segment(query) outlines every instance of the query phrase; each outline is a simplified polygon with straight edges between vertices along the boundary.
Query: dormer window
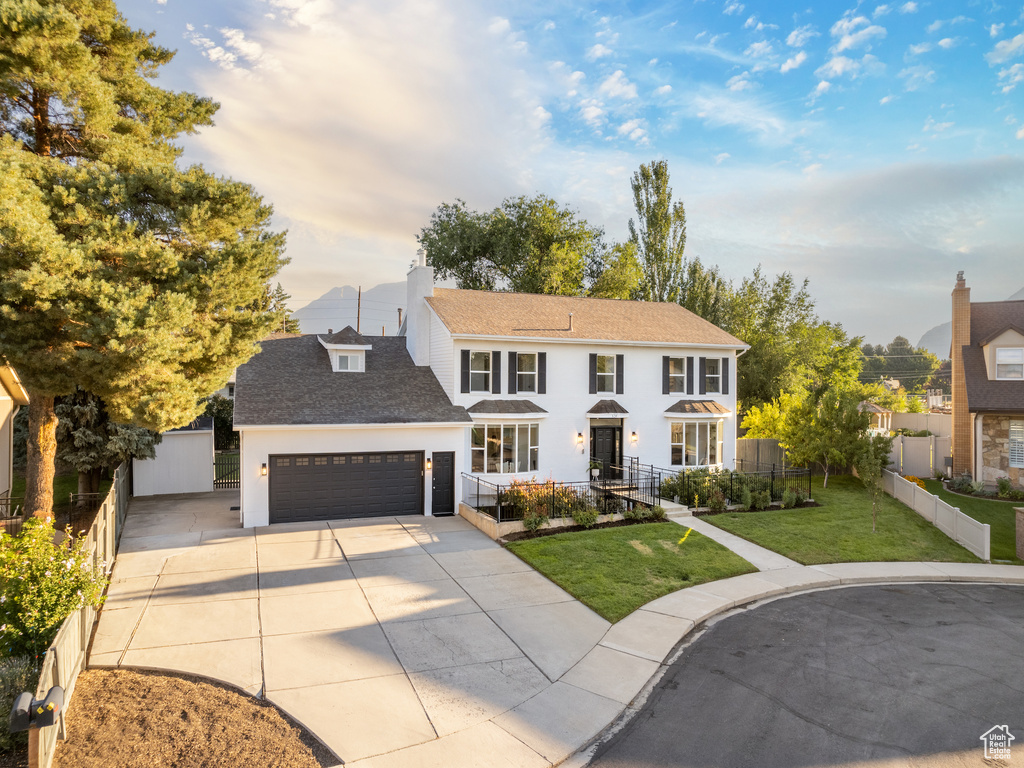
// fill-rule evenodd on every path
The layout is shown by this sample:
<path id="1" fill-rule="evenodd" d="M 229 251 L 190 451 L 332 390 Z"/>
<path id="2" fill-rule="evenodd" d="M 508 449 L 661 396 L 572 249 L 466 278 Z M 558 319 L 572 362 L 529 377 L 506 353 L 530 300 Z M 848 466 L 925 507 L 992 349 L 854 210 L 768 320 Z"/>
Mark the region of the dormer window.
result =
<path id="1" fill-rule="evenodd" d="M 996 379 L 1024 379 L 1024 348 L 998 348 L 996 351 Z"/>
<path id="2" fill-rule="evenodd" d="M 372 349 L 372 345 L 363 337 L 350 327 L 347 327 L 340 332 L 318 337 L 321 344 L 328 352 L 333 372 L 360 372 L 365 371 L 365 357 L 366 351 Z"/>
<path id="3" fill-rule="evenodd" d="M 364 369 L 363 362 L 363 354 L 353 354 L 331 353 L 334 360 L 334 369 L 336 372 L 355 371 L 361 371 Z"/>

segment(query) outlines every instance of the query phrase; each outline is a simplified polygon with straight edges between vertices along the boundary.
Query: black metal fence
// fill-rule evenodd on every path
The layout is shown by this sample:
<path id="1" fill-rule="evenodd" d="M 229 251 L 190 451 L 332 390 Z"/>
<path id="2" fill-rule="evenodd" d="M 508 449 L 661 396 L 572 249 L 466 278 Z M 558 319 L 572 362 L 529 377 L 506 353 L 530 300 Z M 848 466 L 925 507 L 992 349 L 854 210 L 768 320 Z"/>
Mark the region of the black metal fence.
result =
<path id="1" fill-rule="evenodd" d="M 24 513 L 24 500 L 20 497 L 14 497 L 6 496 L 0 498 L 0 522 L 1 530 L 10 535 L 15 536 L 20 533 L 25 520 Z"/>
<path id="2" fill-rule="evenodd" d="M 236 452 L 223 452 L 217 451 L 215 455 L 215 468 L 214 489 L 228 489 L 240 487 L 240 453 Z"/>
<path id="3" fill-rule="evenodd" d="M 659 480 L 639 472 L 630 473 L 627 467 L 614 466 L 608 477 L 595 478 L 589 482 L 521 481 L 514 480 L 504 484 L 494 483 L 477 476 L 463 473 L 463 502 L 500 522 L 521 520 L 525 517 L 540 516 L 554 519 L 572 518 L 575 512 L 590 508 L 600 514 L 620 513 L 641 504 L 650 507 L 658 503 Z"/>
<path id="4" fill-rule="evenodd" d="M 696 469 L 680 471 L 661 470 L 664 476 L 661 488 L 661 496 L 689 506 L 706 507 L 709 500 L 716 490 L 721 492 L 728 504 L 737 504 L 746 488 L 753 494 L 768 491 L 772 501 L 780 501 L 789 488 L 800 489 L 806 498 L 811 498 L 811 470 L 807 468 L 779 467 L 773 466 L 762 471 L 745 472 L 724 470 L 717 472 L 705 469 Z"/>

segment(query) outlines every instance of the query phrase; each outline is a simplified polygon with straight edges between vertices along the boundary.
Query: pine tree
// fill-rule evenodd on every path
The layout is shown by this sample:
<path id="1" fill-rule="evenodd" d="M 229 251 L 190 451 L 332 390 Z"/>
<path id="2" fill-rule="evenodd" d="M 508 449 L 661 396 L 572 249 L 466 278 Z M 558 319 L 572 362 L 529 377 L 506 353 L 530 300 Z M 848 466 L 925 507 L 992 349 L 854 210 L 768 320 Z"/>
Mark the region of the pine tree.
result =
<path id="1" fill-rule="evenodd" d="M 57 423 L 53 400 L 80 387 L 101 397 L 114 421 L 162 431 L 188 422 L 202 409 L 199 401 L 256 351 L 256 343 L 273 325 L 268 282 L 283 263 L 284 236 L 267 231 L 272 210 L 247 185 L 210 175 L 200 167 L 178 169 L 176 137 L 210 124 L 217 105 L 204 97 L 164 90 L 150 82 L 174 54 L 152 43 L 153 35 L 130 27 L 110 0 L 7 0 L 0 7 L 0 353 L 18 370 L 30 396 L 25 510 L 42 517 L 51 513 Z"/>
<path id="2" fill-rule="evenodd" d="M 643 271 L 643 276 L 640 287 L 640 298 L 647 301 L 676 301 L 685 268 L 683 260 L 686 240 L 686 221 L 684 205 L 681 201 L 673 204 L 667 161 L 662 160 L 643 165 L 633 175 L 631 183 L 637 217 L 637 221 L 630 219 L 628 225 L 631 241 L 637 248 Z"/>

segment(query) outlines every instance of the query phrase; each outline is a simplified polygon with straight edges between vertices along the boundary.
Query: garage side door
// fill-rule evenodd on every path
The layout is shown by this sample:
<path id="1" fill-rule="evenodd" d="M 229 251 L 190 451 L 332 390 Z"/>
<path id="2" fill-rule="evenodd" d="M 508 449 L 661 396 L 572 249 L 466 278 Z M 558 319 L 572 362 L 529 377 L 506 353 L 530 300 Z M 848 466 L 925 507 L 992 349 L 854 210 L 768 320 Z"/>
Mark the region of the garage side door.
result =
<path id="1" fill-rule="evenodd" d="M 423 452 L 387 452 L 377 453 L 272 455 L 269 459 L 269 507 L 271 523 L 416 514 L 423 514 L 422 482 Z"/>

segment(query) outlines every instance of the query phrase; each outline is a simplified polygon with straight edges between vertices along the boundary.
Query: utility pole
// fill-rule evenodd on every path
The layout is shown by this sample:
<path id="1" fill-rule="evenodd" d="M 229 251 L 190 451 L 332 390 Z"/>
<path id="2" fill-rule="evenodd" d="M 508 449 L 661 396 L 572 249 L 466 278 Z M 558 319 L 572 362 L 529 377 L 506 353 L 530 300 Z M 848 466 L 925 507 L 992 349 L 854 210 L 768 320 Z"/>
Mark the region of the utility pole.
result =
<path id="1" fill-rule="evenodd" d="M 357 305 L 357 325 L 356 330 L 358 334 L 360 331 L 361 307 L 361 284 L 358 288 Z"/>

